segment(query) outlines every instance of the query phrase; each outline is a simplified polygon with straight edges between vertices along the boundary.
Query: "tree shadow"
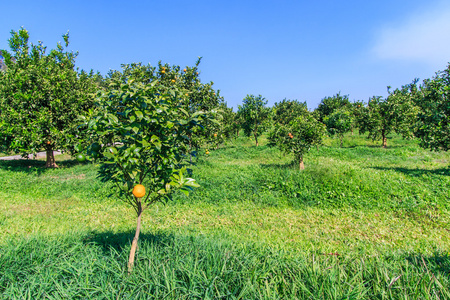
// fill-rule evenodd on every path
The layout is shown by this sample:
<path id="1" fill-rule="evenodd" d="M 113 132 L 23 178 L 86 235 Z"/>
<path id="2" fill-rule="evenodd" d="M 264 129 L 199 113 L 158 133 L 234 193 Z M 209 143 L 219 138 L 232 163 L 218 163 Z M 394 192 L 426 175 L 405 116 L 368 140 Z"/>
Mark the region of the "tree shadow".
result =
<path id="1" fill-rule="evenodd" d="M 422 175 L 431 174 L 439 175 L 450 176 L 450 168 L 442 168 L 430 170 L 426 169 L 420 169 L 418 168 L 414 169 L 410 169 L 402 167 L 371 167 L 372 169 L 383 170 L 381 171 L 388 170 L 392 170 L 398 172 L 414 177 L 421 177 Z"/>
<path id="2" fill-rule="evenodd" d="M 298 169 L 298 163 L 293 160 L 292 161 L 285 163 L 270 163 L 268 164 L 260 163 L 260 167 L 262 168 L 273 169 Z"/>
<path id="3" fill-rule="evenodd" d="M 0 160 L 0 169 L 8 170 L 15 172 L 32 173 L 40 175 L 45 173 L 51 169 L 45 167 L 46 163 L 46 160 L 28 159 L 19 159 L 17 160 Z M 82 164 L 88 164 L 90 162 L 80 163 L 74 159 L 70 159 L 64 160 L 57 161 L 59 168 L 70 168 Z"/>
<path id="4" fill-rule="evenodd" d="M 418 269 L 423 271 L 426 273 L 434 273 L 433 275 L 438 273 L 446 276 L 450 276 L 450 257 L 447 253 L 436 252 L 431 255 L 426 256 L 422 255 L 411 255 L 405 258 L 407 261 Z"/>
<path id="5" fill-rule="evenodd" d="M 130 230 L 128 231 L 120 232 L 116 233 L 111 231 L 103 232 L 93 232 L 85 236 L 81 241 L 85 244 L 93 244 L 97 245 L 101 247 L 105 253 L 109 252 L 111 248 L 117 251 L 117 252 L 121 252 L 131 244 L 136 231 Z M 139 242 L 145 242 L 149 244 L 161 246 L 167 246 L 174 243 L 175 237 L 170 234 L 149 234 L 141 232 L 139 236 Z"/>

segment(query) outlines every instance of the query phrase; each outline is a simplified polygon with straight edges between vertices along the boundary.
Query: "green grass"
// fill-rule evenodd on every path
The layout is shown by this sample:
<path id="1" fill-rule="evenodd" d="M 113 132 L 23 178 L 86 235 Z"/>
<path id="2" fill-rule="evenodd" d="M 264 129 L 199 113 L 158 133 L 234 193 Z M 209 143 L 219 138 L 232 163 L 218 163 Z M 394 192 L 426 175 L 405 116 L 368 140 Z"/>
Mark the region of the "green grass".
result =
<path id="1" fill-rule="evenodd" d="M 278 150 L 266 147 L 264 137 L 259 148 L 251 140 L 240 138 L 206 156 L 200 156 L 193 174 L 202 186 L 188 197 L 177 194 L 169 205 L 158 204 L 144 213 L 141 239 L 134 272 L 131 276 L 126 275 L 127 256 L 135 227 L 135 217 L 131 209 L 111 195 L 111 187 L 96 179 L 96 165 L 75 163 L 67 156 L 58 156 L 60 170 L 45 170 L 45 161 L 0 161 L 0 299 L 65 299 L 69 298 L 88 299 L 304 299 L 450 299 L 450 226 L 449 191 L 450 185 L 449 154 L 431 152 L 419 148 L 416 141 L 405 141 L 395 136 L 388 140 L 387 150 L 361 137 L 347 135 L 342 149 L 337 140 L 328 139 L 323 147 L 312 149 L 305 157 L 306 170 L 300 173 L 292 163 L 292 157 L 282 155 Z"/>

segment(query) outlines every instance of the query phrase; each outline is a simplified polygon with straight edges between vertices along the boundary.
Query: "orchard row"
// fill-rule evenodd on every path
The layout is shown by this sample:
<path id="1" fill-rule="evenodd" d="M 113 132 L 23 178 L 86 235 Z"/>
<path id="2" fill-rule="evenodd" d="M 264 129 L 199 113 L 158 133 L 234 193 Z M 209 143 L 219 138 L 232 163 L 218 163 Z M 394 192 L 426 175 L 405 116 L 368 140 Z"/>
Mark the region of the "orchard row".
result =
<path id="1" fill-rule="evenodd" d="M 172 66 L 159 62 L 157 66 L 137 64 L 122 65 L 122 71 L 111 71 L 105 76 L 83 71 L 75 67 L 76 53 L 65 51 L 69 43 L 69 35 L 63 35 L 65 46 L 59 45 L 48 52 L 45 46 L 29 44 L 29 33 L 23 28 L 17 32 L 13 31 L 9 42 L 10 50 L 1 50 L 0 79 L 0 151 L 27 154 L 47 151 L 47 167 L 57 167 L 53 154 L 56 149 L 71 153 L 80 161 L 91 160 L 99 164 L 99 178 L 114 184 L 120 199 L 132 206 L 137 213 L 137 227 L 130 254 L 128 266 L 131 273 L 140 230 L 142 213 L 155 202 L 168 200 L 174 191 L 181 191 L 187 194 L 198 185 L 190 176 L 189 165 L 202 148 L 217 148 L 225 139 L 237 136 L 242 128 L 246 136 L 253 136 L 258 146 L 258 137 L 265 131 L 269 131 L 269 144 L 293 155 L 302 170 L 303 156 L 311 147 L 320 145 L 325 134 L 342 136 L 345 132 L 356 129 L 374 139 L 382 139 L 385 148 L 388 133 L 396 132 L 406 137 L 418 136 L 423 146 L 436 150 L 449 148 L 449 118 L 450 68 L 417 86 L 417 81 L 389 93 L 388 98 L 374 97 L 367 103 L 360 102 L 350 103 L 347 96 L 337 95 L 323 99 L 318 108 L 312 112 L 308 111 L 306 104 L 295 100 L 283 100 L 270 109 L 262 96 L 247 95 L 236 113 L 228 107 L 218 91 L 213 88 L 213 82 L 203 83 L 199 80 L 199 59 L 193 67 Z"/>

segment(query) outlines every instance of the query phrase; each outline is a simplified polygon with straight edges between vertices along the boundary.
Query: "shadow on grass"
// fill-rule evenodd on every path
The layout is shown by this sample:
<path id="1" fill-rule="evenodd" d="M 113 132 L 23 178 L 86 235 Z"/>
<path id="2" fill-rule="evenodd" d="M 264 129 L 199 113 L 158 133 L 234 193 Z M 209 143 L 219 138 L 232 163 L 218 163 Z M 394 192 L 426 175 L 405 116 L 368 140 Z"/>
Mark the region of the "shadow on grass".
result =
<path id="1" fill-rule="evenodd" d="M 450 257 L 448 254 L 436 252 L 429 256 L 418 255 L 408 256 L 406 259 L 410 264 L 415 266 L 418 270 L 422 270 L 430 275 L 434 273 L 441 273 L 444 275 L 450 276 Z"/>
<path id="2" fill-rule="evenodd" d="M 261 168 L 274 169 L 297 169 L 299 168 L 298 163 L 293 160 L 292 161 L 285 163 L 271 163 L 267 164 L 261 163 L 260 166 Z"/>
<path id="3" fill-rule="evenodd" d="M 2 169 L 16 172 L 35 173 L 39 175 L 44 173 L 50 169 L 45 167 L 46 162 L 45 160 L 25 159 L 20 160 L 0 160 L 0 169 Z M 60 161 L 57 161 L 59 168 L 70 168 L 82 164 L 74 160 L 64 160 Z M 87 165 L 88 163 L 82 163 Z"/>
<path id="4" fill-rule="evenodd" d="M 418 169 L 420 168 L 415 169 L 411 169 L 399 167 L 390 167 L 392 168 L 386 167 L 372 167 L 373 169 L 382 170 L 382 171 L 386 170 L 390 170 L 402 173 L 406 175 L 412 176 L 415 177 L 420 177 L 423 175 L 431 174 L 440 175 L 450 176 L 450 168 L 442 168 L 430 170 L 426 169 Z"/>
<path id="5" fill-rule="evenodd" d="M 93 232 L 85 236 L 81 241 L 85 244 L 93 244 L 101 246 L 104 251 L 107 252 L 112 248 L 119 252 L 130 246 L 135 234 L 134 230 L 124 232 L 114 233 L 110 231 L 104 232 Z M 156 245 L 162 246 L 166 246 L 172 244 L 175 239 L 173 235 L 163 234 L 147 234 L 141 232 L 139 236 L 139 241 L 140 243 L 145 241 L 146 243 Z"/>

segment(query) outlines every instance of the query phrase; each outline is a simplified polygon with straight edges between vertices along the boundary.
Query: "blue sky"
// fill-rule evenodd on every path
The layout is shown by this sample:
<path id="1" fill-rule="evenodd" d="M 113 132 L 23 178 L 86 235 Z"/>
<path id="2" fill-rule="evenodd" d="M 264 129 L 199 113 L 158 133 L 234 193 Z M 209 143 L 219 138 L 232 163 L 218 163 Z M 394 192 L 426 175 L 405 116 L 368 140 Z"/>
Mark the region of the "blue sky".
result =
<path id="1" fill-rule="evenodd" d="M 423 79 L 432 77 L 436 71 L 445 69 L 450 61 L 450 1 L 435 0 L 423 1 L 416 0 L 340 1 L 335 0 L 301 1 L 244 1 L 95 1 L 24 1 L 2 1 L 0 24 L 0 49 L 7 49 L 11 30 L 19 30 L 22 26 L 29 31 L 31 43 L 41 40 L 49 48 L 54 48 L 64 32 L 70 31 L 70 44 L 68 50 L 79 51 L 76 65 L 83 69 L 98 71 L 105 75 L 110 69 L 120 69 L 120 64 L 135 62 L 156 65 L 158 61 L 184 66 L 194 64 L 198 56 L 204 57 L 200 66 L 202 82 L 213 81 L 228 105 L 236 108 L 247 94 L 260 94 L 269 101 L 269 106 L 286 98 L 306 101 L 310 109 L 314 109 L 324 97 L 339 93 L 349 95 L 350 100 L 366 100 L 375 95 L 386 96 L 387 85 L 396 88 L 409 83 L 415 78 Z"/>

